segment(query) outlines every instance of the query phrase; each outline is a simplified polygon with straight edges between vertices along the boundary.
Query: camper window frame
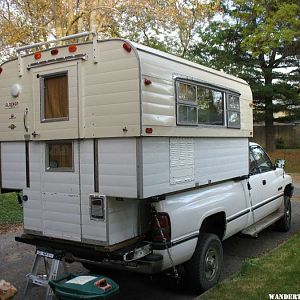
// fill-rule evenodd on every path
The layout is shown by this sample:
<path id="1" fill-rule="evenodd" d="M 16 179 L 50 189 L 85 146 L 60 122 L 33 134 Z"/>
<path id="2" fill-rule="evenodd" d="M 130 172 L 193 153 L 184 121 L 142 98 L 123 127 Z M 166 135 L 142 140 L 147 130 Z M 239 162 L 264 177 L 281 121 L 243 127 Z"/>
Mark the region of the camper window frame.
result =
<path id="1" fill-rule="evenodd" d="M 73 172 L 75 171 L 74 164 L 74 141 L 66 140 L 53 140 L 49 141 L 46 141 L 45 144 L 45 171 L 48 172 Z M 71 144 L 72 146 L 72 167 L 60 167 L 56 168 L 50 167 L 49 162 L 50 164 L 49 155 L 49 145 L 52 144 Z"/>
<path id="2" fill-rule="evenodd" d="M 55 122 L 64 121 L 69 121 L 70 117 L 69 113 L 70 113 L 69 89 L 69 80 L 68 71 L 59 71 L 61 72 L 57 72 L 48 74 L 40 75 L 40 109 L 41 123 Z M 68 115 L 67 117 L 55 118 L 45 118 L 45 79 L 53 78 L 63 76 L 64 74 L 67 78 L 67 97 Z"/>
<path id="3" fill-rule="evenodd" d="M 180 126 L 210 127 L 240 129 L 241 127 L 241 114 L 240 95 L 237 91 L 229 90 L 224 87 L 220 87 L 207 83 L 198 81 L 194 79 L 175 78 L 175 88 L 176 110 L 176 124 Z M 223 125 L 218 124 L 200 123 L 198 121 L 198 112 L 199 108 L 197 102 L 197 97 L 198 89 L 197 87 L 202 87 L 210 89 L 214 91 L 221 92 L 223 96 Z M 179 107 L 182 105 L 196 107 L 197 109 L 197 122 L 193 123 L 194 122 L 183 122 L 179 120 Z M 184 100 L 179 99 L 179 83 L 183 83 L 196 86 L 196 101 L 195 102 Z M 238 110 L 228 109 L 228 95 L 232 95 L 238 97 L 239 108 Z M 238 126 L 230 125 L 228 117 L 231 112 L 236 112 L 239 116 L 239 121 L 240 121 Z"/>

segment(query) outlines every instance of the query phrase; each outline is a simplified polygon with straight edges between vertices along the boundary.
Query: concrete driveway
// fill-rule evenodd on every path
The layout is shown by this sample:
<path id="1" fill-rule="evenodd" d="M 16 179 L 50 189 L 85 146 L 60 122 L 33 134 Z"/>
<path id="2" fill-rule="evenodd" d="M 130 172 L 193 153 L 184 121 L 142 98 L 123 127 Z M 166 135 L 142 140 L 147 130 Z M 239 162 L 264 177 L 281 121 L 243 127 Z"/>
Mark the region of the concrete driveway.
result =
<path id="1" fill-rule="evenodd" d="M 260 233 L 257 239 L 244 238 L 237 235 L 232 237 L 224 242 L 224 268 L 222 276 L 222 280 L 239 271 L 245 258 L 259 256 L 274 248 L 295 233 L 300 231 L 300 181 L 296 183 L 295 198 L 292 202 L 292 228 L 290 232 L 286 233 L 276 232 L 273 228 L 269 228 Z M 164 275 L 160 275 L 151 277 L 119 271 L 103 271 L 99 270 L 99 272 L 115 280 L 120 286 L 120 293 L 113 299 L 131 300 L 166 299 L 183 300 L 194 299 L 197 295 L 188 291 L 184 282 L 178 285 L 174 280 Z M 26 281 L 24 276 L 30 271 L 33 260 L 35 248 L 32 246 L 14 242 L 15 235 L 20 235 L 21 231 L 17 232 L 0 235 L 0 280 L 3 279 L 12 283 L 16 286 L 19 292 L 14 299 L 21 299 L 21 293 L 25 286 Z M 75 263 L 70 266 L 70 271 L 79 274 L 88 274 L 88 271 L 81 266 L 81 264 Z M 31 300 L 42 299 L 43 294 L 40 289 L 35 289 L 30 298 Z"/>

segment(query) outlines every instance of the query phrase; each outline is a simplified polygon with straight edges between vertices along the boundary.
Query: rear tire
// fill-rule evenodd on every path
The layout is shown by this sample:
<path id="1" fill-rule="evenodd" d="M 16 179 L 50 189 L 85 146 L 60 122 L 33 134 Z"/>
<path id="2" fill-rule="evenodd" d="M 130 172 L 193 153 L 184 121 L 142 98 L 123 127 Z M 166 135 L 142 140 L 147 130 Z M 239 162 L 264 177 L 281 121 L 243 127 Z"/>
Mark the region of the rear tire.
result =
<path id="1" fill-rule="evenodd" d="M 291 204 L 290 197 L 288 196 L 284 196 L 284 216 L 276 222 L 276 226 L 277 230 L 283 232 L 287 232 L 290 230 L 291 226 Z"/>
<path id="2" fill-rule="evenodd" d="M 199 235 L 199 236 L 196 248 L 194 253 L 191 259 L 187 262 L 185 266 L 186 276 L 187 281 L 190 286 L 194 291 L 201 292 L 205 291 L 209 289 L 218 283 L 221 273 L 223 262 L 223 251 L 221 242 L 218 236 L 214 234 L 207 233 L 203 233 Z"/>

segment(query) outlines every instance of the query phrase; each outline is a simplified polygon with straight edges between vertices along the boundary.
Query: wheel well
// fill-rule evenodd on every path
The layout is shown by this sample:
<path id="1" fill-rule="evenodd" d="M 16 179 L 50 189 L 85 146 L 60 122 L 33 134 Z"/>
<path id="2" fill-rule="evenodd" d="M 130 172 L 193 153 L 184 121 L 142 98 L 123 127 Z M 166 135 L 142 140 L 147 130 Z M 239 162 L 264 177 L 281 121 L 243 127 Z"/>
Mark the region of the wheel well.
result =
<path id="1" fill-rule="evenodd" d="M 284 195 L 288 196 L 292 196 L 293 192 L 293 188 L 294 189 L 292 185 L 293 184 L 289 184 L 285 187 L 284 194 Z"/>
<path id="2" fill-rule="evenodd" d="M 225 232 L 226 224 L 226 220 L 225 213 L 223 212 L 219 212 L 204 219 L 204 221 L 203 221 L 200 229 L 200 233 L 213 233 L 217 235 L 222 240 L 223 237 Z"/>

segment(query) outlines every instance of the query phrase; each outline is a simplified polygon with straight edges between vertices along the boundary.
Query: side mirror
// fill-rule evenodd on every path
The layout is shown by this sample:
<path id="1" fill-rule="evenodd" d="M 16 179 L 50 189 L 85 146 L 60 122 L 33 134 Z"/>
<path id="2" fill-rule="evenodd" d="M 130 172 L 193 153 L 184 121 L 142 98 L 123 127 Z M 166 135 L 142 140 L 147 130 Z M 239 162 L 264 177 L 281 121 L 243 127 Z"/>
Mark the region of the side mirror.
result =
<path id="1" fill-rule="evenodd" d="M 282 168 L 282 170 L 285 166 L 285 160 L 283 159 L 276 159 L 275 163 L 275 167 L 278 168 Z"/>

